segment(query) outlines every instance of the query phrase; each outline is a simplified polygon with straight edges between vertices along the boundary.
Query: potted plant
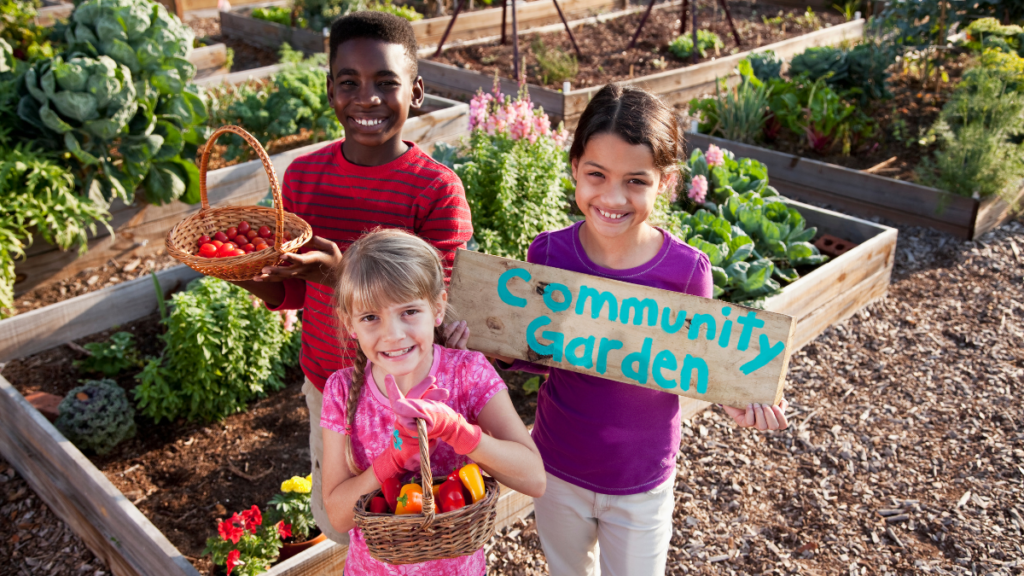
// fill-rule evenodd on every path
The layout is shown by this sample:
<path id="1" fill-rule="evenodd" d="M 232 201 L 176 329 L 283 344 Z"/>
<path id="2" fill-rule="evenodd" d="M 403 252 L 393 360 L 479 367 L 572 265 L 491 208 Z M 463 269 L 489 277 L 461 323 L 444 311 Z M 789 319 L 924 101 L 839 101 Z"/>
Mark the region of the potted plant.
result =
<path id="1" fill-rule="evenodd" d="M 238 569 L 238 574 L 244 576 L 253 576 L 266 571 L 277 559 L 284 539 L 291 537 L 291 526 L 282 521 L 264 523 L 260 509 L 255 505 L 249 510 L 234 514 L 228 519 L 218 523 L 218 535 L 208 538 L 204 555 L 209 554 L 215 566 L 225 566 L 227 576 L 231 575 L 233 570 Z"/>
<path id="2" fill-rule="evenodd" d="M 279 560 L 282 561 L 303 551 L 325 540 L 326 536 L 317 527 L 310 508 L 311 476 L 303 477 L 294 476 L 281 484 L 281 492 L 273 496 L 267 506 L 267 515 L 271 522 L 282 522 L 291 527 L 291 536 L 286 539 L 281 550 Z"/>

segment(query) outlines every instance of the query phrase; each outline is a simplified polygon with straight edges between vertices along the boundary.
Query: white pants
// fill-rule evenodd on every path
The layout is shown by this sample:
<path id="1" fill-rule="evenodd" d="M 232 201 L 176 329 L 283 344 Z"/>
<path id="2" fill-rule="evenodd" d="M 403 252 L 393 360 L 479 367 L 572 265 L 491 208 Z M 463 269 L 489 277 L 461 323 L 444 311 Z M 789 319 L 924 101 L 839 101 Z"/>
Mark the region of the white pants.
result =
<path id="1" fill-rule="evenodd" d="M 674 476 L 652 490 L 639 494 L 620 496 L 602 494 L 568 483 L 547 473 L 547 487 L 543 496 L 534 500 L 537 528 L 551 576 L 631 576 L 636 575 L 664 576 L 672 531 L 672 517 L 674 506 Z"/>
<path id="2" fill-rule="evenodd" d="M 345 545 L 349 544 L 349 533 L 340 533 L 333 528 L 327 515 L 322 496 L 322 488 L 321 465 L 323 458 L 323 436 L 320 424 L 322 408 L 323 396 L 307 377 L 301 390 L 306 398 L 310 421 L 310 449 L 312 482 L 311 499 L 311 511 L 318 527 L 330 540 Z"/>

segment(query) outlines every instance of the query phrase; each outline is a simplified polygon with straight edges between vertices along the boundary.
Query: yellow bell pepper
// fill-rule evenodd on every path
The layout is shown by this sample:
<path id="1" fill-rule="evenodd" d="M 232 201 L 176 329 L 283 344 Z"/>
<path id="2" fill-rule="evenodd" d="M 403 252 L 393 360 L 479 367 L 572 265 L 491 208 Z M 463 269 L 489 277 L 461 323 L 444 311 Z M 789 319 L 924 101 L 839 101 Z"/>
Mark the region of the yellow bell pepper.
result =
<path id="1" fill-rule="evenodd" d="M 459 477 L 462 483 L 470 493 L 474 504 L 485 496 L 485 487 L 483 478 L 479 467 L 475 462 L 462 467 L 459 471 Z"/>
<path id="2" fill-rule="evenodd" d="M 422 488 L 417 484 L 405 484 L 402 488 L 396 504 L 396 515 L 422 514 L 423 498 Z"/>

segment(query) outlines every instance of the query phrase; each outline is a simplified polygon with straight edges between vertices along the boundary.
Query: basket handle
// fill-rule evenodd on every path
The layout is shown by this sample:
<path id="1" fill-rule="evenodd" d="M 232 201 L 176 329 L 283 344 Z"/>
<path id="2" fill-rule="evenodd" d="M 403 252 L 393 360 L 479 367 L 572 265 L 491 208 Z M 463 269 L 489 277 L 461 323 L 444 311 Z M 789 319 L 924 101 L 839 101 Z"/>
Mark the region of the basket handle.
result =
<path id="1" fill-rule="evenodd" d="M 207 211 L 210 207 L 207 194 L 207 185 L 206 178 L 209 160 L 214 143 L 219 136 L 229 132 L 240 136 L 255 151 L 262 163 L 269 180 L 276 211 L 276 220 L 274 249 L 279 253 L 283 253 L 282 246 L 284 222 L 284 213 L 280 185 L 273 164 L 264 148 L 256 138 L 242 128 L 234 125 L 226 125 L 217 129 L 208 139 L 203 152 L 199 169 L 200 177 L 201 211 Z"/>
<path id="2" fill-rule="evenodd" d="M 421 476 L 421 485 L 423 492 L 423 510 L 424 520 L 420 528 L 421 529 L 427 528 L 433 521 L 435 516 L 434 509 L 435 508 L 432 490 L 433 480 L 429 456 L 429 442 L 424 419 L 416 419 L 419 443 Z"/>

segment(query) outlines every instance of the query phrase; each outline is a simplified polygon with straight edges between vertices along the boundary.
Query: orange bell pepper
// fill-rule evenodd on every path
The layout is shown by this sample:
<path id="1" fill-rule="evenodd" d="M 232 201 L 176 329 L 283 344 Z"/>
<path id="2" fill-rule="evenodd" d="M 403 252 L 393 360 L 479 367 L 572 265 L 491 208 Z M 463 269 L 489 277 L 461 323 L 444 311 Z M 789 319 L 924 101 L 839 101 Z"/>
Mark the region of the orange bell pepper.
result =
<path id="1" fill-rule="evenodd" d="M 462 483 L 470 493 L 474 504 L 485 496 L 485 487 L 483 478 L 479 466 L 474 463 L 463 466 L 459 471 L 459 477 Z"/>
<path id="2" fill-rule="evenodd" d="M 416 484 L 407 484 L 402 487 L 400 496 L 398 496 L 395 515 L 401 515 L 418 514 L 422 513 L 423 503 L 423 497 L 422 488 Z"/>

